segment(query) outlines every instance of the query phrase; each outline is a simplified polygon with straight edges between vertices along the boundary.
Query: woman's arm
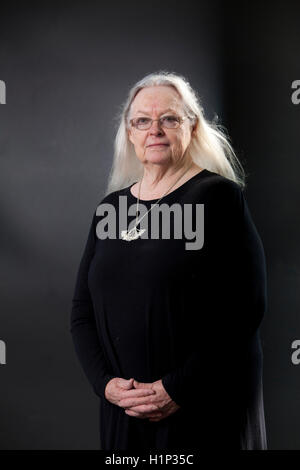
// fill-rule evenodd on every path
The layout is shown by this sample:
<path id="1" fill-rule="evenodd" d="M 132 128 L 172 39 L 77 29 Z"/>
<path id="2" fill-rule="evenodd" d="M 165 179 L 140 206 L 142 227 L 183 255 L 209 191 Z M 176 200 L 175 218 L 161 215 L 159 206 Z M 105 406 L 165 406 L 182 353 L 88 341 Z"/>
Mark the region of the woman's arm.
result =
<path id="1" fill-rule="evenodd" d="M 105 358 L 99 341 L 91 296 L 88 285 L 88 273 L 91 260 L 93 256 L 96 242 L 95 221 L 96 213 L 94 213 L 86 244 L 79 267 L 72 302 L 72 306 L 70 324 L 70 329 L 76 353 L 83 369 L 96 394 L 103 399 L 105 398 L 105 388 L 108 381 L 116 377 L 108 372 Z"/>
<path id="2" fill-rule="evenodd" d="M 267 307 L 266 270 L 264 250 L 242 191 L 235 183 L 227 182 L 212 192 L 212 197 L 205 208 L 205 242 L 208 247 L 208 254 L 199 274 L 199 293 L 197 305 L 194 306 L 194 313 L 197 317 L 196 324 L 197 334 L 190 337 L 197 338 L 193 348 L 193 352 L 181 366 L 162 377 L 162 384 L 172 399 L 180 406 L 193 406 L 193 398 L 206 396 L 208 400 L 215 394 L 221 398 L 226 396 L 226 389 L 233 402 L 240 399 L 238 392 L 242 387 L 251 345 L 251 340 L 259 326 Z"/>

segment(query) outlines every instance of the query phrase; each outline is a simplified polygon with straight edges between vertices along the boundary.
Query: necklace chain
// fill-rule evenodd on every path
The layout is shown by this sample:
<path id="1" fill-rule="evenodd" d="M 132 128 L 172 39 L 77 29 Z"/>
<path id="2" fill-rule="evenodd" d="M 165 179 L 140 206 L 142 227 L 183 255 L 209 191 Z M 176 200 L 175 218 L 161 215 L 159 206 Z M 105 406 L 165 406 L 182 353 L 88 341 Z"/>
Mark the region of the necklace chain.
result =
<path id="1" fill-rule="evenodd" d="M 184 175 L 191 167 L 193 165 L 193 161 L 191 164 L 184 172 L 158 200 L 152 206 L 140 219 L 138 222 L 137 218 L 138 220 L 138 211 L 140 196 L 141 182 L 142 184 L 143 176 L 139 186 L 139 190 L 137 202 L 136 215 L 136 221 L 135 225 L 132 229 L 128 230 L 124 230 L 121 232 L 121 236 L 123 240 L 129 241 L 134 240 L 141 236 L 147 230 L 145 229 L 137 230 L 137 226 L 141 221 L 159 202 L 174 186 Z"/>
<path id="2" fill-rule="evenodd" d="M 137 226 L 141 221 L 159 202 L 173 187 L 187 172 L 191 167 L 194 164 L 192 163 L 184 172 L 168 189 L 158 200 L 155 204 L 153 204 L 151 208 L 144 214 L 138 222 L 137 221 L 138 215 L 138 211 L 140 195 L 141 184 L 143 179 L 143 176 L 142 179 L 139 186 L 139 190 L 137 202 L 136 215 L 136 223 L 132 230 L 137 227 Z"/>

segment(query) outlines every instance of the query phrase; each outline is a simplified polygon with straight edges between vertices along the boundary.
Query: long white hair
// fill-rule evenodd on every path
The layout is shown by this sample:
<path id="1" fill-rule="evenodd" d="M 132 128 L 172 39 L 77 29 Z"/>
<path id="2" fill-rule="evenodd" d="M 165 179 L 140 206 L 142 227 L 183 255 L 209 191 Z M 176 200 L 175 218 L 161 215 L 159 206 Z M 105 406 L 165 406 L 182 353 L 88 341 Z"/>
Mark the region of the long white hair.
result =
<path id="1" fill-rule="evenodd" d="M 194 124 L 197 122 L 195 132 L 184 155 L 200 167 L 208 169 L 236 182 L 243 190 L 245 186 L 245 172 L 234 151 L 225 132 L 225 128 L 216 122 L 215 117 L 210 123 L 204 116 L 204 111 L 200 99 L 185 77 L 178 74 L 165 71 L 160 71 L 149 74 L 136 83 L 130 90 L 117 118 L 119 124 L 114 143 L 114 154 L 112 166 L 109 175 L 105 195 L 124 188 L 139 180 L 143 176 L 144 166 L 136 156 L 134 147 L 128 137 L 130 107 L 137 93 L 143 88 L 163 85 L 174 87 L 181 97 L 185 114 L 190 117 Z"/>

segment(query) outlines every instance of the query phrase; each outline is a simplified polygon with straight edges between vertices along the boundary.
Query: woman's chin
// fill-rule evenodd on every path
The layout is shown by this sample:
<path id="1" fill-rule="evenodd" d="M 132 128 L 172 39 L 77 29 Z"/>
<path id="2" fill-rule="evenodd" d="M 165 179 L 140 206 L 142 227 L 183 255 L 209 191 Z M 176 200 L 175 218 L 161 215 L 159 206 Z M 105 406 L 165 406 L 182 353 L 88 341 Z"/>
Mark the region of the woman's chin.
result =
<path id="1" fill-rule="evenodd" d="M 151 153 L 148 153 L 146 157 L 146 159 L 148 162 L 157 163 L 165 163 L 169 161 L 170 160 L 170 156 L 168 153 L 159 151 L 151 151 Z"/>

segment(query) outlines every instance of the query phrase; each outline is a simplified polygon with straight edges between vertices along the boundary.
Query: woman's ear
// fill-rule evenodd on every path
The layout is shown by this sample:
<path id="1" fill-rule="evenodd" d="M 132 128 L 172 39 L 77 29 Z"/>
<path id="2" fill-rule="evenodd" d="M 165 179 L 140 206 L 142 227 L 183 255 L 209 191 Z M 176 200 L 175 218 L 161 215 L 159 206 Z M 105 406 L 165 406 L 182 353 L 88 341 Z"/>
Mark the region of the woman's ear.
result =
<path id="1" fill-rule="evenodd" d="M 133 145 L 132 135 L 131 134 L 131 130 L 129 129 L 127 129 L 127 132 L 128 138 Z"/>
<path id="2" fill-rule="evenodd" d="M 194 137 L 195 137 L 197 129 L 198 123 L 198 119 L 197 119 L 192 126 L 191 136 Z"/>

